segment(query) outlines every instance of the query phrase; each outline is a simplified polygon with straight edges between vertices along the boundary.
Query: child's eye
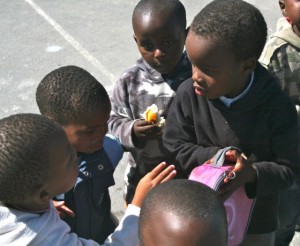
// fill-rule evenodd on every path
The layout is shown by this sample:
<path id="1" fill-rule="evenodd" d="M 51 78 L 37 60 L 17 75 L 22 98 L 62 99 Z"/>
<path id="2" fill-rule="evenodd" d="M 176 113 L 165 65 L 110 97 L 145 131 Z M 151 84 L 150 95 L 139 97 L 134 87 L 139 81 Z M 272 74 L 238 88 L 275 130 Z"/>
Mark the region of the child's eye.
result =
<path id="1" fill-rule="evenodd" d="M 203 68 L 202 71 L 207 74 L 211 73 L 211 70 L 207 68 Z"/>
<path id="2" fill-rule="evenodd" d="M 201 70 L 202 72 L 208 75 L 211 75 L 213 73 L 212 69 L 206 67 L 202 67 Z"/>
<path id="3" fill-rule="evenodd" d="M 90 131 L 85 131 L 86 136 L 87 135 L 90 135 L 94 133 L 94 130 L 88 130 Z"/>
<path id="4" fill-rule="evenodd" d="M 149 43 L 142 43 L 141 46 L 148 51 L 152 51 L 153 49 L 153 45 Z"/>
<path id="5" fill-rule="evenodd" d="M 164 42 L 166 46 L 167 45 L 172 45 L 174 42 L 172 40 L 168 40 Z"/>
<path id="6" fill-rule="evenodd" d="M 88 131 L 83 131 L 78 133 L 78 136 L 91 135 L 94 133 L 94 130 L 86 130 Z"/>

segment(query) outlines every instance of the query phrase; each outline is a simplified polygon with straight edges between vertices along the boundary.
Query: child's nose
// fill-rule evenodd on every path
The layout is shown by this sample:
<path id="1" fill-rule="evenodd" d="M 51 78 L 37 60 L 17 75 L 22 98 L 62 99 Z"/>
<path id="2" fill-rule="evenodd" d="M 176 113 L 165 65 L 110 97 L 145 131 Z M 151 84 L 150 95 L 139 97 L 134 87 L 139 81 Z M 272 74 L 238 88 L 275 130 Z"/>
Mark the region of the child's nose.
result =
<path id="1" fill-rule="evenodd" d="M 157 48 L 156 50 L 155 48 L 154 54 L 155 58 L 159 58 L 165 56 L 165 54 L 162 50 Z"/>
<path id="2" fill-rule="evenodd" d="M 193 69 L 192 74 L 192 80 L 195 81 L 200 82 L 204 81 L 204 80 L 203 76 L 204 77 L 200 70 L 197 70 Z"/>

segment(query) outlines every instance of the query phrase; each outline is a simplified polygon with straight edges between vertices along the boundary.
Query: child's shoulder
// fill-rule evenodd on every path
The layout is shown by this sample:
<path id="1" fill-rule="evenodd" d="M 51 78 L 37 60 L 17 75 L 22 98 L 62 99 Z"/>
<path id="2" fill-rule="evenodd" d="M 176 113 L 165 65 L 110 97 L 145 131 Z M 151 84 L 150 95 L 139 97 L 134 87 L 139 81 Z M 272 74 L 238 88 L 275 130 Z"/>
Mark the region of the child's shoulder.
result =
<path id="1" fill-rule="evenodd" d="M 269 65 L 273 58 L 276 53 L 276 56 L 281 56 L 281 53 L 284 53 L 284 55 L 291 55 L 291 53 L 298 52 L 300 51 L 300 38 L 294 33 L 290 24 L 289 23 L 280 25 L 277 27 L 277 31 L 271 35 L 267 42 L 260 58 L 260 62 L 266 67 Z"/>
<path id="2" fill-rule="evenodd" d="M 112 162 L 117 164 L 122 158 L 124 153 L 123 147 L 120 142 L 119 139 L 114 136 L 110 134 L 106 134 L 104 138 L 103 148 L 111 160 Z"/>
<path id="3" fill-rule="evenodd" d="M 121 146 L 120 140 L 116 137 L 115 136 L 110 134 L 106 134 L 104 137 L 104 147 L 108 145 L 109 147 L 112 143 L 114 145 Z"/>
<path id="4" fill-rule="evenodd" d="M 136 64 L 132 65 L 132 66 L 124 70 L 120 77 L 119 76 L 119 80 L 134 80 L 138 77 L 139 77 L 141 73 L 147 73 L 148 70 L 142 58 L 141 58 L 136 61 Z"/>
<path id="5" fill-rule="evenodd" d="M 296 46 L 294 47 L 300 48 L 300 39 L 294 32 L 292 28 L 292 25 L 285 19 L 287 18 L 280 18 L 277 23 L 277 29 L 270 37 L 267 43 L 267 46 L 281 46 L 282 44 L 286 44 Z"/>

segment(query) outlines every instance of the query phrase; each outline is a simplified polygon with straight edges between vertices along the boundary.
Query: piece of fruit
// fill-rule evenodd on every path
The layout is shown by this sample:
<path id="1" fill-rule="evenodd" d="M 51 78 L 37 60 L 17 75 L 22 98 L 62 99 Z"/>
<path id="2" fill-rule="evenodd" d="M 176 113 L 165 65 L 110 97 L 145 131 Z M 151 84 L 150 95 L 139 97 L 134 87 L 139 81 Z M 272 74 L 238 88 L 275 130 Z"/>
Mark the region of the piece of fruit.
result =
<path id="1" fill-rule="evenodd" d="M 158 109 L 157 105 L 153 104 L 150 106 L 148 106 L 146 110 L 143 114 L 144 119 L 147 121 L 148 121 L 152 122 L 157 123 L 157 122 L 159 119 Z"/>
<path id="2" fill-rule="evenodd" d="M 146 119 L 147 121 L 156 122 L 157 118 L 157 112 L 154 111 L 150 109 L 151 110 L 147 110 L 146 113 Z"/>

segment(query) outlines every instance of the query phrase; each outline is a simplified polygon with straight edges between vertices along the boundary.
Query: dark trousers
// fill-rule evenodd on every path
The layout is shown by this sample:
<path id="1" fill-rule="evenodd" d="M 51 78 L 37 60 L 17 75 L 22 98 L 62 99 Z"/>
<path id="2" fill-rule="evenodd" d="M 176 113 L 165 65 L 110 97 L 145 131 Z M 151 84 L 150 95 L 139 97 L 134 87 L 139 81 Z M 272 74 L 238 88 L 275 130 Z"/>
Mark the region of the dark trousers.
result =
<path id="1" fill-rule="evenodd" d="M 279 225 L 278 223 L 278 228 L 276 232 L 275 241 L 275 246 L 288 246 L 291 241 L 292 241 L 295 231 L 296 224 L 300 217 L 300 180 L 296 180 L 292 186 L 287 190 L 281 192 L 279 196 L 278 219 Z"/>

